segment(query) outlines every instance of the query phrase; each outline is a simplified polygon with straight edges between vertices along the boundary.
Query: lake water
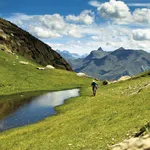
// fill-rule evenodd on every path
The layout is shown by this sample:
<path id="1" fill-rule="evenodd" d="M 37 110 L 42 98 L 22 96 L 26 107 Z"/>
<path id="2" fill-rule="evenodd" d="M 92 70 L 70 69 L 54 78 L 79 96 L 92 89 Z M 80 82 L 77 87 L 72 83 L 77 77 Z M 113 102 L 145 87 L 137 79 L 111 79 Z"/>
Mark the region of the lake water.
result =
<path id="1" fill-rule="evenodd" d="M 30 124 L 37 122 L 49 116 L 56 114 L 55 110 L 54 109 L 55 106 L 61 105 L 65 102 L 63 101 L 72 97 L 76 97 L 79 96 L 79 89 L 75 89 L 71 90 L 68 90 L 55 92 L 51 92 L 38 97 L 27 100 L 23 102 L 19 101 L 15 102 L 11 101 L 0 104 L 0 132 L 13 128 Z"/>

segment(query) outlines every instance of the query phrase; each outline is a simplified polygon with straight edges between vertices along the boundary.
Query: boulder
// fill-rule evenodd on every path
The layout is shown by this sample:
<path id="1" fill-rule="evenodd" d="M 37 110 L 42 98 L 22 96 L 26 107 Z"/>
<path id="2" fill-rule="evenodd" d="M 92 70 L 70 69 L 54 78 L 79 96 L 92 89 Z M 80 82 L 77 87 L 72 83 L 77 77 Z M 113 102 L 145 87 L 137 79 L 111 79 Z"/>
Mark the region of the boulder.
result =
<path id="1" fill-rule="evenodd" d="M 83 76 L 87 77 L 89 76 L 84 73 L 80 72 L 75 74 L 78 76 Z"/>
<path id="2" fill-rule="evenodd" d="M 37 67 L 38 70 L 45 70 L 47 68 L 41 67 Z"/>
<path id="3" fill-rule="evenodd" d="M 51 65 L 47 65 L 46 68 L 47 69 L 54 69 L 56 68 Z"/>
<path id="4" fill-rule="evenodd" d="M 28 65 L 29 63 L 30 62 L 20 61 L 18 62 L 21 64 Z"/>
<path id="5" fill-rule="evenodd" d="M 119 81 L 123 81 L 127 80 L 131 78 L 131 76 L 123 76 L 119 79 L 117 80 Z"/>

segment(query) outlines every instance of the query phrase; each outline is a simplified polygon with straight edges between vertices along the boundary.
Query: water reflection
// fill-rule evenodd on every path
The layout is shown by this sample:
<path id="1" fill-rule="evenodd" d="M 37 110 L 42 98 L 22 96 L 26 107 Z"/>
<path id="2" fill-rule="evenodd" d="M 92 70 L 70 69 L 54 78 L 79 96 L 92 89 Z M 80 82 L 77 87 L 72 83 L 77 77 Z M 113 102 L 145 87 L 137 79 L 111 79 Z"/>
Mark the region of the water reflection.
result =
<path id="1" fill-rule="evenodd" d="M 56 106 L 63 104 L 66 99 L 73 97 L 79 96 L 79 89 L 72 89 L 74 90 L 70 90 L 55 92 L 51 92 L 49 93 L 27 101 L 23 101 L 22 103 L 19 101 L 1 103 L 0 106 L 0 131 L 8 130 L 8 129 L 29 124 L 37 122 L 47 117 L 56 113 L 53 108 Z"/>

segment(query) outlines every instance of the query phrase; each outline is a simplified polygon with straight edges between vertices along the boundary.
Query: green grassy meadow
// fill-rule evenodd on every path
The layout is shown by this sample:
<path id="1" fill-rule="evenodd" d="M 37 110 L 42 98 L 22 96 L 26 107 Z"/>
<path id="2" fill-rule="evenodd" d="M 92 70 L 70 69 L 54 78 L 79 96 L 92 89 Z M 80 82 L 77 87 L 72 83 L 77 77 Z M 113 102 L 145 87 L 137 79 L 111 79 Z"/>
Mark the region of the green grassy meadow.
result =
<path id="1" fill-rule="evenodd" d="M 0 95 L 8 95 L 17 93 L 22 92 L 32 91 L 53 90 L 57 90 L 68 89 L 86 85 L 85 83 L 88 83 L 92 81 L 86 78 L 77 77 L 75 73 L 73 72 L 66 71 L 57 69 L 51 70 L 39 70 L 35 68 L 40 67 L 39 65 L 34 63 L 31 61 L 24 58 L 20 56 L 9 54 L 9 55 L 5 53 L 2 51 L 0 51 Z M 20 64 L 19 61 L 28 61 L 29 63 L 28 65 Z"/>
<path id="2" fill-rule="evenodd" d="M 80 96 L 76 98 L 72 98 L 64 102 L 66 104 L 55 108 L 58 114 L 47 118 L 37 123 L 23 127 L 17 128 L 0 133 L 0 150 L 93 150 L 108 149 L 112 145 L 132 136 L 144 125 L 149 122 L 150 106 L 150 71 L 137 77 L 123 82 L 120 82 L 104 86 L 103 87 L 99 81 L 99 88 L 95 97 L 92 96 L 91 88 L 90 86 L 92 79 L 83 77 L 77 77 L 75 73 L 61 70 L 37 70 L 36 68 L 37 64 L 25 65 L 19 64 L 18 61 L 25 59 L 20 56 L 17 60 L 15 55 L 9 55 L 0 51 L 0 93 L 0 101 L 4 100 L 3 97 L 16 93 L 36 91 L 47 91 L 69 89 L 77 87 L 80 87 Z M 15 66 L 13 64 L 15 60 Z"/>

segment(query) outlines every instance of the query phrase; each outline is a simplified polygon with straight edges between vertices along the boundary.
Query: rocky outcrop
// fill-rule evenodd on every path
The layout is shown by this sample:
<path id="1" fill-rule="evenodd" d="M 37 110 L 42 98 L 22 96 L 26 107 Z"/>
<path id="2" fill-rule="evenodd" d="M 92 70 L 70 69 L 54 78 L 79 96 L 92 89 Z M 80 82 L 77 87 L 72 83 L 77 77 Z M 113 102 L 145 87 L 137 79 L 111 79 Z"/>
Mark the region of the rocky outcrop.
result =
<path id="1" fill-rule="evenodd" d="M 113 150 L 150 150 L 150 131 L 149 133 L 150 129 L 150 122 L 149 122 L 141 128 L 140 131 L 135 134 L 135 136 L 127 140 L 125 140 L 122 142 L 111 147 L 110 149 Z M 144 134 L 148 133 L 147 134 L 147 135 Z"/>
<path id="2" fill-rule="evenodd" d="M 37 63 L 43 65 L 43 66 L 50 65 L 54 66 L 56 68 L 63 69 L 67 70 L 72 71 L 72 68 L 58 53 L 51 49 L 51 47 L 45 44 L 41 41 L 22 29 L 13 24 L 12 23 L 0 18 L 0 50 L 6 51 L 10 53 L 16 53 L 21 55 L 36 62 Z"/>
<path id="3" fill-rule="evenodd" d="M 150 150 L 150 135 L 146 135 L 146 136 L 138 138 L 132 138 L 128 140 L 125 140 L 124 142 L 117 144 L 112 147 L 111 146 L 111 150 Z"/>

